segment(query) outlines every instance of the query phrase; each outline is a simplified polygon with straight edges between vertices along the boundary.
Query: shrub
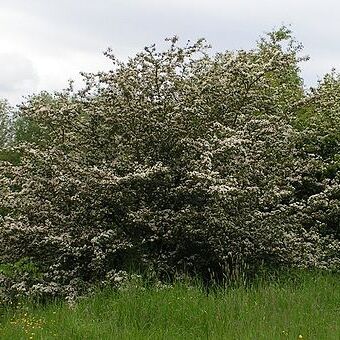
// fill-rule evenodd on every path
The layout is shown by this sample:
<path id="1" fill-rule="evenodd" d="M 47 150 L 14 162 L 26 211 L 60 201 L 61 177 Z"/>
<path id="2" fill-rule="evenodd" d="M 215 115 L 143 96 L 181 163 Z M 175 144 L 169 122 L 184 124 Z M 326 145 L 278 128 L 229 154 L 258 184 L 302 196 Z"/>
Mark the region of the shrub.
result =
<path id="1" fill-rule="evenodd" d="M 61 93 L 36 95 L 20 108 L 19 117 L 24 138 L 18 138 L 15 148 L 21 155 L 19 164 L 3 163 L 1 169 L 5 175 L 1 179 L 1 204 L 5 207 L 0 226 L 0 262 L 13 263 L 28 256 L 42 274 L 39 282 L 29 287 L 33 292 L 36 286 L 58 288 L 58 294 L 72 294 L 86 284 L 106 280 L 113 272 L 152 269 L 161 277 L 183 272 L 203 276 L 206 280 L 233 277 L 242 270 L 252 274 L 261 266 L 291 266 L 339 268 L 339 242 L 329 233 L 321 234 L 318 222 L 306 227 L 305 221 L 312 198 L 299 195 L 302 173 L 311 167 L 313 159 L 301 150 L 301 133 L 295 128 L 307 102 L 298 68 L 300 45 L 295 43 L 287 29 L 283 28 L 260 40 L 256 49 L 248 51 L 225 52 L 210 56 L 204 39 L 181 48 L 176 37 L 169 39 L 169 49 L 159 53 L 154 46 L 148 47 L 126 63 L 118 62 L 109 49 L 105 54 L 113 61 L 113 71 L 83 75 L 87 86 L 78 93 L 71 87 Z"/>

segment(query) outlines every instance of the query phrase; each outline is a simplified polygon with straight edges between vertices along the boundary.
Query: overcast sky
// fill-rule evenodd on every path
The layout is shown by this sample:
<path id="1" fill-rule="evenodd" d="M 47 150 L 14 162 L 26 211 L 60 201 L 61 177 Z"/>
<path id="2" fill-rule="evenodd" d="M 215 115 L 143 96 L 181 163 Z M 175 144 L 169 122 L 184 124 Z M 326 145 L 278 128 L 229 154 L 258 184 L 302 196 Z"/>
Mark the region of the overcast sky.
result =
<path id="1" fill-rule="evenodd" d="M 91 71 L 106 70 L 111 66 L 102 53 L 107 47 L 111 47 L 116 55 L 122 59 L 132 56 L 146 45 L 162 42 L 164 38 L 177 35 L 184 40 L 205 37 L 216 51 L 254 47 L 256 41 L 260 35 L 284 24 L 291 25 L 296 38 L 304 44 L 306 54 L 310 55 L 311 60 L 302 66 L 306 86 L 312 85 L 333 67 L 340 69 L 340 2 L 336 0 L 287 0 L 283 1 L 263 0 L 95 0 L 0 0 L 0 97 L 9 99 L 12 104 L 19 103 L 24 95 L 43 90 L 63 89 L 67 84 L 68 79 L 79 79 L 79 71 Z"/>

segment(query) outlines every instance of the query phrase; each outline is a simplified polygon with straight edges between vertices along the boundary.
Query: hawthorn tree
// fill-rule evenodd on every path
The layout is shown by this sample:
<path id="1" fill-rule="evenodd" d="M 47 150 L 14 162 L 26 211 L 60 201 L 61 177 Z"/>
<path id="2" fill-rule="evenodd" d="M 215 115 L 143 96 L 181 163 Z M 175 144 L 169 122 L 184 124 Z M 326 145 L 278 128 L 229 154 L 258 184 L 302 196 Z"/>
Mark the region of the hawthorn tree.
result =
<path id="1" fill-rule="evenodd" d="M 295 125 L 299 131 L 298 148 L 305 166 L 301 168 L 300 180 L 297 184 L 297 195 L 306 201 L 307 211 L 306 223 L 314 227 L 317 223 L 319 229 L 322 234 L 328 234 L 332 235 L 338 239 L 340 238 L 340 206 L 339 202 L 340 184 L 340 110 L 339 102 L 340 88 L 340 77 L 334 70 L 330 73 L 325 75 L 318 85 L 307 94 L 304 103 L 297 115 Z"/>
<path id="2" fill-rule="evenodd" d="M 209 55 L 207 43 L 202 39 L 180 47 L 177 37 L 168 39 L 169 49 L 159 52 L 153 44 L 125 63 L 118 61 L 109 49 L 105 54 L 113 63 L 112 71 L 95 74 L 83 74 L 86 85 L 82 91 L 74 91 L 72 85 L 62 93 L 34 95 L 20 108 L 19 120 L 33 128 L 27 138 L 17 138 L 16 150 L 20 152 L 20 164 L 3 163 L 0 170 L 8 175 L 2 177 L 0 205 L 5 207 L 0 226 L 0 261 L 10 265 L 27 258 L 35 269 L 32 274 L 1 277 L 8 292 L 26 292 L 30 294 L 74 294 L 89 283 L 117 279 L 126 270 L 153 270 L 160 278 L 180 273 L 199 275 L 208 280 L 213 276 L 221 280 L 254 272 L 261 266 L 294 266 L 336 269 L 339 265 L 339 243 L 332 234 L 320 232 L 319 225 L 308 226 L 305 222 L 308 210 L 307 198 L 300 194 L 301 177 L 312 165 L 313 159 L 300 150 L 301 133 L 296 127 L 308 102 L 299 73 L 301 46 L 294 41 L 289 30 L 283 28 L 262 38 L 255 49 Z"/>

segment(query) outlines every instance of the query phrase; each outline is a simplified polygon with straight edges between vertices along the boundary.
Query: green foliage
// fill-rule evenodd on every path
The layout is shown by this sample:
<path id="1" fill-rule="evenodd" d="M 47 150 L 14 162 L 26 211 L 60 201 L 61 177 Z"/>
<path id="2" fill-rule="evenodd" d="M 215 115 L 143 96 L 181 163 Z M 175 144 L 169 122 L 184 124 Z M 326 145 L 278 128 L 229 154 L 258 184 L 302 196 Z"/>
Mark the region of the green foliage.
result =
<path id="1" fill-rule="evenodd" d="M 309 164 L 302 168 L 299 189 L 306 201 L 308 214 L 309 218 L 305 220 L 311 227 L 319 224 L 319 228 L 323 234 L 333 235 L 340 240 L 340 206 L 339 202 L 340 168 L 340 108 L 339 104 L 340 88 L 340 77 L 334 70 L 326 75 L 323 80 L 319 82 L 318 86 L 310 91 L 306 96 L 296 117 L 296 125 L 300 131 L 297 143 L 297 145 L 304 163 Z"/>
<path id="2" fill-rule="evenodd" d="M 0 274 L 6 275 L 7 276 L 11 278 L 16 278 L 21 277 L 26 274 L 27 274 L 34 278 L 38 278 L 42 276 L 38 269 L 36 265 L 32 262 L 31 262 L 29 258 L 23 258 L 13 264 L 6 263 L 4 264 L 0 264 Z"/>

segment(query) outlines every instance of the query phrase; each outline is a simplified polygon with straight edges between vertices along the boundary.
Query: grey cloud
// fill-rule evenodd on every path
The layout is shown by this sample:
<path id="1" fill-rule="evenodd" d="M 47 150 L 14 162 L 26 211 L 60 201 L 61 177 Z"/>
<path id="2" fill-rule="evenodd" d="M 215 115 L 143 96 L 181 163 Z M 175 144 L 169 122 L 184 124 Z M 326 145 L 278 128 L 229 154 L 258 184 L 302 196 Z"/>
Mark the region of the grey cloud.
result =
<path id="1" fill-rule="evenodd" d="M 332 40 L 339 32 L 335 29 L 328 29 L 331 24 L 339 30 L 338 18 L 336 10 L 339 6 L 336 0 L 320 1 L 295 1 L 275 2 L 267 0 L 251 1 L 247 0 L 229 1 L 212 0 L 208 2 L 200 0 L 194 0 L 153 1 L 149 0 L 139 1 L 126 0 L 122 1 L 99 0 L 95 1 L 69 0 L 52 1 L 40 0 L 27 1 L 21 0 L 12 0 L 8 7 L 31 14 L 40 24 L 40 32 L 35 32 L 38 37 L 45 41 L 50 40 L 50 45 L 66 45 L 86 49 L 101 48 L 108 45 L 128 46 L 133 49 L 155 41 L 175 33 L 187 39 L 205 36 L 219 49 L 232 48 L 242 45 L 249 45 L 250 41 L 260 33 L 284 22 L 293 24 L 299 36 L 313 37 L 316 45 L 321 44 L 328 38 Z M 332 47 L 340 50 L 340 47 Z"/>
<path id="2" fill-rule="evenodd" d="M 10 54 L 2 53 L 0 56 L 0 97 L 7 98 L 11 101 L 15 101 L 16 102 L 18 98 L 22 96 L 30 93 L 36 89 L 38 82 L 38 76 L 35 70 L 31 61 L 27 58 L 23 56 L 16 54 Z"/>
<path id="3" fill-rule="evenodd" d="M 309 84 L 314 83 L 322 69 L 339 66 L 340 54 L 340 44 L 336 44 L 340 31 L 340 23 L 338 16 L 340 5 L 337 0 L 325 0 L 321 2 L 316 0 L 284 1 L 260 0 L 256 1 L 244 0 L 233 1 L 229 0 L 174 0 L 170 1 L 154 0 L 98 0 L 94 1 L 70 0 L 47 1 L 43 0 L 13 0 L 2 2 L 1 7 L 20 13 L 28 20 L 12 28 L 24 41 L 31 41 L 32 48 L 41 55 L 57 56 L 66 59 L 79 52 L 84 55 L 97 54 L 111 45 L 115 54 L 122 58 L 132 55 L 145 46 L 154 42 L 161 44 L 164 38 L 177 34 L 184 40 L 205 37 L 217 51 L 229 49 L 252 48 L 260 35 L 283 23 L 290 24 L 297 38 L 304 43 L 306 53 L 311 55 L 313 62 L 302 66 L 304 76 Z"/>

